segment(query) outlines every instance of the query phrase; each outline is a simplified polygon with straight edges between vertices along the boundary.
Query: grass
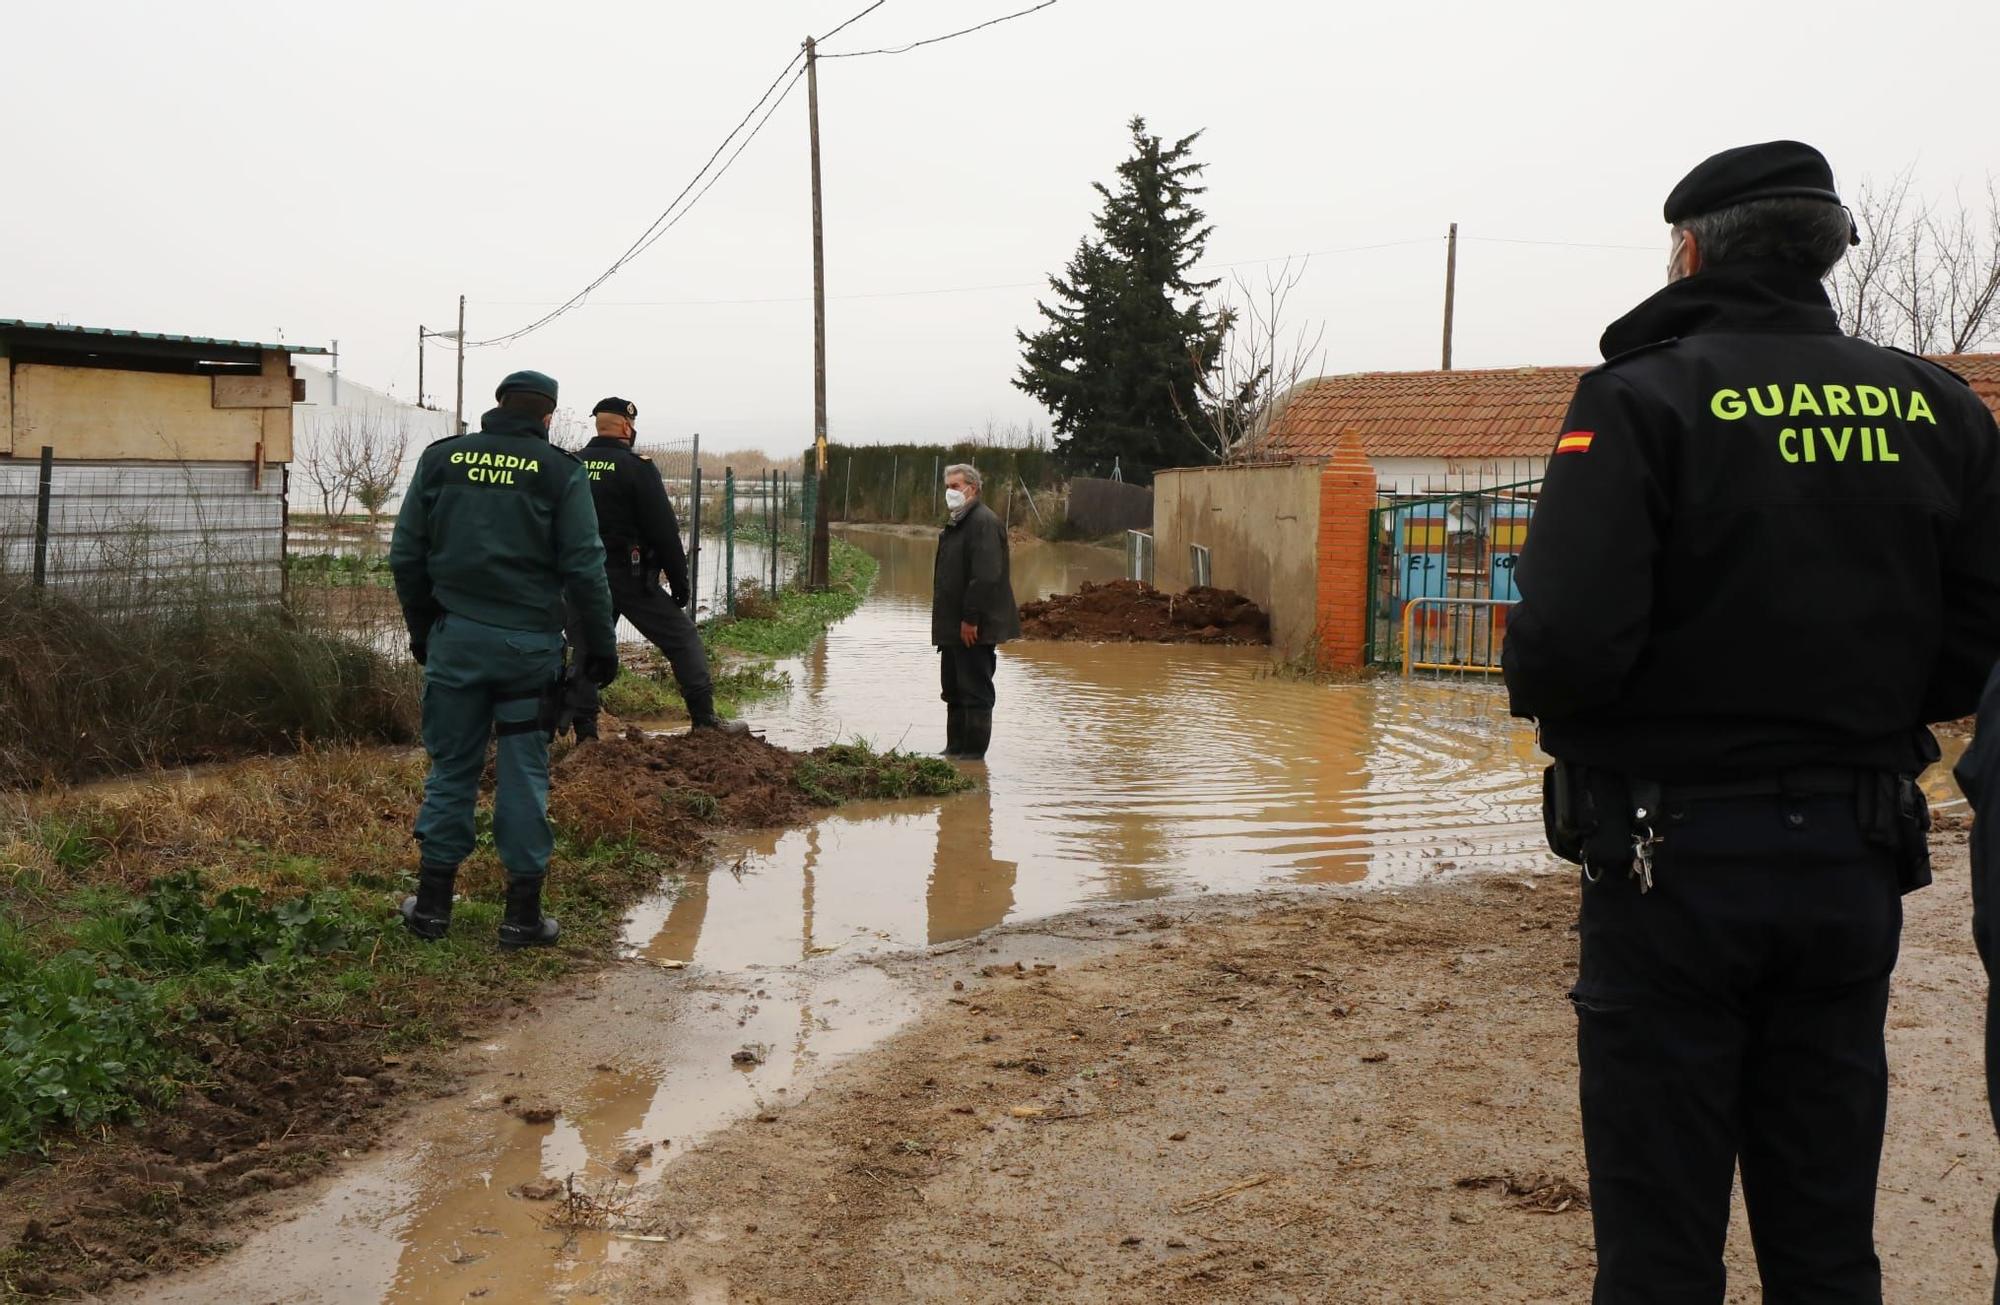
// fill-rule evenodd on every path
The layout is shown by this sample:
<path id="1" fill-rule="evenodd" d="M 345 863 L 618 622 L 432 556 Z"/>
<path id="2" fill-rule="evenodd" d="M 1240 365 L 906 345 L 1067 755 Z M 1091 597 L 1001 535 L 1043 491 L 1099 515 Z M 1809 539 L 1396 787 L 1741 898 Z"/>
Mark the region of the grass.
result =
<path id="1" fill-rule="evenodd" d="M 150 609 L 119 612 L 18 584 L 0 586 L 0 786 L 15 787 L 79 780 L 156 765 L 184 764 L 296 747 L 303 741 L 409 741 L 418 733 L 417 668 L 392 659 L 359 638 L 294 620 L 281 610 L 231 603 L 223 595 L 181 592 L 159 593 Z"/>
<path id="2" fill-rule="evenodd" d="M 865 739 L 825 748 L 800 759 L 793 783 L 812 800 L 825 806 L 858 799 L 890 799 L 924 796 L 943 796 L 969 790 L 974 783 L 949 762 L 937 757 L 902 753 L 898 751 L 878 752 Z"/>
<path id="3" fill-rule="evenodd" d="M 829 587 L 822 593 L 790 588 L 765 602 L 758 616 L 713 619 L 706 624 L 706 636 L 716 645 L 770 658 L 794 656 L 809 650 L 828 627 L 852 614 L 867 597 L 880 566 L 865 550 L 837 537 L 829 541 Z"/>
<path id="4" fill-rule="evenodd" d="M 373 586 L 386 588 L 394 585 L 386 553 L 377 553 L 365 556 L 357 554 L 336 554 L 323 552 L 314 554 L 287 554 L 285 561 L 286 570 L 291 584 L 324 587 Z"/>
<path id="5" fill-rule="evenodd" d="M 620 652 L 626 666 L 618 679 L 600 693 L 600 704 L 613 715 L 630 720 L 655 720 L 681 718 L 687 715 L 684 700 L 663 658 L 649 646 L 635 656 L 629 651 Z M 737 716 L 744 704 L 786 692 L 791 686 L 790 677 L 762 659 L 732 662 L 716 647 L 707 648 L 717 713 L 725 718 Z"/>

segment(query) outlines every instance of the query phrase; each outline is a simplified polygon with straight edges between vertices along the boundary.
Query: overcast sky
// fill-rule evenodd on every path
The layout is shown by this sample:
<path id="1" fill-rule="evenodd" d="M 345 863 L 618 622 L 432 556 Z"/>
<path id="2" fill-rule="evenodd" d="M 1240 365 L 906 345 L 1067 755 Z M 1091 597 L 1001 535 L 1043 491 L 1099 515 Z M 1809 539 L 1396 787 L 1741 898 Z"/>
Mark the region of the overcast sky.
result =
<path id="1" fill-rule="evenodd" d="M 2000 117 L 1991 92 L 2000 3 L 1757 0 L 1713 10 L 1599 3 L 1338 4 L 1323 0 L 1063 0 L 1040 13 L 922 51 L 822 63 L 831 429 L 837 440 L 936 439 L 1048 418 L 1010 383 L 1042 279 L 1073 253 L 1139 113 L 1163 136 L 1203 130 L 1212 262 L 1261 279 L 1264 261 L 1317 251 L 1291 306 L 1297 323 L 1323 323 L 1329 372 L 1437 366 L 1446 225 L 1461 223 L 1456 362 L 1463 367 L 1590 362 L 1603 324 L 1661 283 L 1665 260 L 1661 199 L 1684 170 L 1719 147 L 1791 135 L 1826 150 L 1844 187 L 1916 164 L 1921 190 L 1975 189 L 2000 163 Z M 411 395 L 418 324 L 448 329 L 464 292 L 475 340 L 520 327 L 594 278 L 648 226 L 811 32 L 826 33 L 868 0 L 683 3 L 108 3 L 9 6 L 0 94 L 0 317 L 300 343 L 339 341 L 345 375 Z M 567 407 L 616 393 L 640 404 L 642 434 L 793 451 L 812 438 L 810 239 L 804 86 L 689 216 L 578 310 L 518 343 L 467 354 L 467 409 L 476 415 L 505 371 L 533 366 L 559 377 Z M 827 44 L 826 52 L 902 44 L 1025 7 L 1031 0 L 890 0 Z M 451 402 L 451 354 L 434 344 L 425 385 L 434 402 Z"/>

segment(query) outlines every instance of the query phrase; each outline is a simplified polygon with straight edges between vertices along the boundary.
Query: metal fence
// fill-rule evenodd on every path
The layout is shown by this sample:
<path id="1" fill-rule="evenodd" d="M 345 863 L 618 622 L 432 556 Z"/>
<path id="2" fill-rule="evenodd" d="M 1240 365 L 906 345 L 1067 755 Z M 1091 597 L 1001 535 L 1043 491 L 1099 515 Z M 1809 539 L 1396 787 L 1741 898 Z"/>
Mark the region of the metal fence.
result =
<path id="1" fill-rule="evenodd" d="M 58 460 L 45 448 L 40 457 L 0 461 L 0 577 L 63 593 L 102 610 L 142 610 L 200 599 L 247 603 L 277 601 L 284 588 L 285 485 L 283 469 L 240 463 L 157 463 Z"/>
<path id="2" fill-rule="evenodd" d="M 1383 493 L 1371 515 L 1369 536 L 1374 548 L 1366 640 L 1372 662 L 1436 674 L 1490 674 L 1498 671 L 1508 613 L 1519 597 L 1514 571 L 1540 494 L 1540 479 L 1435 492 Z"/>

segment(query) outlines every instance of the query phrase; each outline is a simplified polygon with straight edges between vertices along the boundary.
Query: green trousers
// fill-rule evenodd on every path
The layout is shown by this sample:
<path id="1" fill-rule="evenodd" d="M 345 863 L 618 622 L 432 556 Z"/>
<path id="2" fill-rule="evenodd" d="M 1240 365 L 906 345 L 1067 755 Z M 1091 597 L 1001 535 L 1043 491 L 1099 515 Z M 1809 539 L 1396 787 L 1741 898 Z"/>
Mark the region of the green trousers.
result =
<path id="1" fill-rule="evenodd" d="M 431 763 L 415 828 L 424 864 L 456 868 L 475 847 L 475 810 L 489 739 L 498 734 L 493 831 L 497 852 L 510 878 L 541 879 L 546 873 L 554 840 L 547 816 L 549 781 L 549 734 L 537 725 L 540 693 L 560 674 L 562 633 L 508 630 L 448 614 L 433 628 L 428 644 L 422 707 L 422 738 Z"/>

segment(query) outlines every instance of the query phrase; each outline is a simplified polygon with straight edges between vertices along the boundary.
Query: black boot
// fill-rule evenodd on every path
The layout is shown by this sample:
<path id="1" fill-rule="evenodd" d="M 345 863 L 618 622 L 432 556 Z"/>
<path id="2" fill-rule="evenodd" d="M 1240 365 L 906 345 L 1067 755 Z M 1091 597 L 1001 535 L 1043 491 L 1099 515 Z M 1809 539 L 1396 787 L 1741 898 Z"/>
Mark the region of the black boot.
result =
<path id="1" fill-rule="evenodd" d="M 551 946 L 559 938 L 560 926 L 556 919 L 543 915 L 541 908 L 541 879 L 510 877 L 508 881 L 504 919 L 499 928 L 499 946 L 508 950 L 531 946 Z"/>
<path id="2" fill-rule="evenodd" d="M 742 722 L 722 719 L 715 713 L 712 690 L 705 690 L 696 692 L 684 692 L 684 698 L 694 730 L 715 730 L 733 734 L 748 733 L 748 727 Z"/>
<path id="3" fill-rule="evenodd" d="M 967 709 L 965 715 L 962 739 L 962 749 L 958 755 L 962 760 L 983 760 L 991 742 L 993 714 L 991 710 L 981 710 Z"/>
<path id="4" fill-rule="evenodd" d="M 947 734 L 946 745 L 941 755 L 949 760 L 964 756 L 965 710 L 951 705 L 947 710 Z"/>
<path id="5" fill-rule="evenodd" d="M 400 909 L 406 928 L 419 937 L 429 941 L 442 940 L 448 932 L 452 908 L 456 868 L 435 866 L 427 863 L 420 866 L 417 894 L 404 899 Z"/>

